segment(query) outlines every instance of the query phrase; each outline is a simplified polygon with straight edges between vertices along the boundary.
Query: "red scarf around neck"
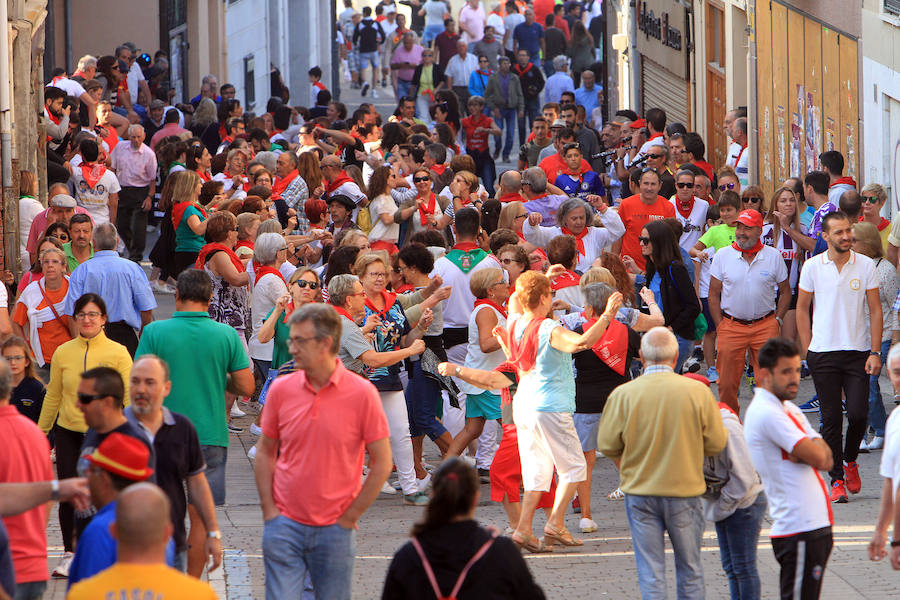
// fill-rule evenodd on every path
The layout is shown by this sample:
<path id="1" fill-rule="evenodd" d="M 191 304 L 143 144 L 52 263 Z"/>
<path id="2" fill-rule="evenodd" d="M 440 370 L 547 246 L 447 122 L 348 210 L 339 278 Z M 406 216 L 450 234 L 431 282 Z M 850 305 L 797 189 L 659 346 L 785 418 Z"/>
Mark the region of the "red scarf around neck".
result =
<path id="1" fill-rule="evenodd" d="M 853 186 L 854 188 L 857 187 L 857 183 L 852 177 L 846 176 L 842 176 L 831 183 L 829 187 L 833 187 L 840 184 L 845 184 Z"/>
<path id="2" fill-rule="evenodd" d="M 511 194 L 506 194 L 496 199 L 500 202 L 503 203 L 514 201 L 522 201 L 522 196 L 518 193 L 509 193 Z"/>
<path id="3" fill-rule="evenodd" d="M 432 172 L 433 170 L 437 175 L 442 175 L 446 169 L 448 165 L 444 164 L 436 164 L 431 167 Z"/>
<path id="4" fill-rule="evenodd" d="M 367 296 L 364 305 L 374 312 L 380 317 L 384 319 L 390 309 L 396 301 L 396 295 L 383 289 L 380 293 L 384 304 L 384 309 L 378 309 L 371 301 Z"/>
<path id="5" fill-rule="evenodd" d="M 352 322 L 356 324 L 356 321 L 349 312 L 343 307 L 332 305 L 332 308 L 340 315 L 344 316 Z"/>
<path id="6" fill-rule="evenodd" d="M 582 256 L 586 256 L 586 252 L 584 244 L 583 239 L 589 232 L 589 228 L 586 226 L 580 233 L 576 235 L 567 228 L 562 226 L 561 230 L 562 234 L 566 235 L 570 235 L 575 237 L 578 251 Z"/>
<path id="7" fill-rule="evenodd" d="M 435 195 L 432 191 L 427 202 L 422 203 L 418 203 L 418 211 L 420 218 L 420 224 L 425 227 L 428 223 L 428 216 L 435 213 L 436 200 Z"/>
<path id="8" fill-rule="evenodd" d="M 691 213 L 692 213 L 695 202 L 693 195 L 689 206 L 686 211 L 681 208 L 681 201 L 676 198 L 675 206 L 677 210 L 685 219 L 689 218 Z"/>
<path id="9" fill-rule="evenodd" d="M 523 69 L 518 63 L 514 66 L 515 73 L 520 77 L 529 71 L 533 66 L 533 64 L 529 62 Z"/>
<path id="10" fill-rule="evenodd" d="M 614 319 L 609 322 L 607 328 L 600 340 L 591 349 L 603 363 L 620 375 L 624 375 L 626 366 L 628 343 L 628 328 Z M 598 319 L 594 318 L 587 321 L 583 326 L 582 330 L 586 332 Z"/>
<path id="11" fill-rule="evenodd" d="M 520 343 L 515 338 L 514 331 L 518 319 L 513 320 L 509 325 L 507 331 L 507 347 L 510 353 L 509 362 L 513 364 L 520 372 L 528 372 L 535 366 L 538 347 L 538 340 L 539 328 L 544 320 L 542 317 L 535 317 L 527 324 Z"/>
<path id="12" fill-rule="evenodd" d="M 195 170 L 195 172 L 200 178 L 204 183 L 209 182 L 211 179 L 211 175 L 207 172 L 202 171 L 198 170 Z"/>
<path id="13" fill-rule="evenodd" d="M 479 299 L 474 302 L 474 307 L 477 307 L 481 305 L 485 305 L 490 306 L 498 312 L 505 318 L 508 316 L 507 311 L 504 307 L 498 304 L 494 301 L 490 299 L 484 298 L 486 299 Z"/>
<path id="14" fill-rule="evenodd" d="M 338 188 L 345 183 L 353 183 L 353 179 L 348 176 L 345 171 L 342 170 L 335 178 L 335 179 L 327 183 L 325 194 L 326 196 L 330 196 Z"/>
<path id="15" fill-rule="evenodd" d="M 736 241 L 732 243 L 732 247 L 736 250 L 742 253 L 751 257 L 755 256 L 764 247 L 760 238 L 755 245 L 751 248 L 747 250 L 744 250 L 739 247 Z"/>
<path id="16" fill-rule="evenodd" d="M 81 163 L 81 172 L 84 179 L 90 188 L 94 188 L 106 172 L 106 168 L 103 164 L 89 163 Z"/>
<path id="17" fill-rule="evenodd" d="M 453 250 L 460 250 L 464 252 L 468 252 L 474 250 L 480 249 L 480 246 L 474 242 L 459 242 L 452 247 Z"/>
<path id="18" fill-rule="evenodd" d="M 214 252 L 221 251 L 227 255 L 239 273 L 243 272 L 245 269 L 244 265 L 240 260 L 232 249 L 220 243 L 208 243 L 202 247 L 195 264 L 195 268 L 202 270 L 208 260 Z"/>
<path id="19" fill-rule="evenodd" d="M 299 174 L 298 170 L 295 169 L 282 178 L 276 176 L 275 180 L 273 183 L 271 193 L 271 199 L 274 200 L 281 199 L 284 192 L 290 184 Z"/>
<path id="20" fill-rule="evenodd" d="M 238 240 L 235 245 L 235 249 L 242 248 L 249 248 L 250 250 L 254 250 L 254 243 L 250 240 Z"/>
<path id="21" fill-rule="evenodd" d="M 283 281 L 286 287 L 288 287 L 285 279 L 279 270 L 273 267 L 261 264 L 254 259 L 252 263 L 254 272 L 254 286 L 259 283 L 262 277 L 267 274 L 273 274 Z"/>
<path id="22" fill-rule="evenodd" d="M 558 290 L 579 285 L 580 277 L 577 273 L 567 269 L 565 273 L 555 278 L 551 282 L 551 287 L 553 291 L 558 291 Z"/>
<path id="23" fill-rule="evenodd" d="M 173 227 L 177 229 L 181 222 L 187 208 L 192 206 L 200 211 L 205 220 L 208 216 L 207 211 L 200 205 L 192 202 L 184 201 L 175 204 L 172 209 L 172 217 Z"/>

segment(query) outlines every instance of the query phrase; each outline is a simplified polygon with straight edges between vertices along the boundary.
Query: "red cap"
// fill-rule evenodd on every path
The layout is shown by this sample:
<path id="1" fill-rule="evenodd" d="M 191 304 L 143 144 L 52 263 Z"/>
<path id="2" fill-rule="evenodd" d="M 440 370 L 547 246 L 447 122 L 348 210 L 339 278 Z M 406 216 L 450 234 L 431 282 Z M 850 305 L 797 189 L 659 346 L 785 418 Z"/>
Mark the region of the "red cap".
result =
<path id="1" fill-rule="evenodd" d="M 748 209 L 741 212 L 735 221 L 741 223 L 748 227 L 763 227 L 763 216 L 759 211 L 752 209 Z"/>
<path id="2" fill-rule="evenodd" d="M 704 384 L 708 387 L 710 387 L 710 382 L 708 378 L 698 373 L 691 372 L 687 373 L 684 373 L 683 376 L 694 380 Z"/>
<path id="3" fill-rule="evenodd" d="M 638 119 L 630 123 L 629 127 L 635 129 L 637 129 L 642 128 L 647 126 L 647 124 L 646 120 L 642 118 L 638 118 Z"/>
<path id="4" fill-rule="evenodd" d="M 153 471 L 148 465 L 150 456 L 149 450 L 146 445 L 136 438 L 121 433 L 115 432 L 105 438 L 92 454 L 86 457 L 89 462 L 108 472 L 133 481 L 144 481 L 152 475 Z"/>

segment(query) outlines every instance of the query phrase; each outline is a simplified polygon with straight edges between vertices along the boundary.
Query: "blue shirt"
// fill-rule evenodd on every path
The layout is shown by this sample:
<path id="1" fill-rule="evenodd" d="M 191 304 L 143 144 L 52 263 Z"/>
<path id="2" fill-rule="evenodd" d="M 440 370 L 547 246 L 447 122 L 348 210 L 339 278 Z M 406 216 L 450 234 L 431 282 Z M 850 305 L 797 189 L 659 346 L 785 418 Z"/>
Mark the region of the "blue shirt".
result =
<path id="1" fill-rule="evenodd" d="M 539 58 L 541 48 L 540 41 L 544 36 L 543 28 L 539 23 L 534 22 L 530 25 L 524 22 L 516 26 L 513 32 L 513 38 L 518 44 L 518 48 L 527 50 L 532 60 Z"/>
<path id="2" fill-rule="evenodd" d="M 483 99 L 489 77 L 495 72 L 489 69 L 485 73 L 478 70 L 474 71 L 470 76 L 468 83 L 468 91 L 470 96 L 481 96 Z"/>
<path id="3" fill-rule="evenodd" d="M 600 107 L 597 94 L 603 90 L 602 86 L 595 84 L 592 89 L 588 90 L 583 85 L 575 90 L 575 94 L 576 104 L 584 106 L 589 122 L 593 109 Z"/>
<path id="4" fill-rule="evenodd" d="M 560 102 L 562 93 L 566 91 L 575 92 L 573 79 L 566 73 L 560 72 L 556 72 L 547 79 L 545 90 L 545 102 Z"/>
<path id="5" fill-rule="evenodd" d="M 109 323 L 124 321 L 136 330 L 141 328 L 140 312 L 154 309 L 157 305 L 146 274 L 137 263 L 121 257 L 113 250 L 96 251 L 94 257 L 79 265 L 69 277 L 69 290 L 65 300 L 64 313 L 73 316 L 75 302 L 82 294 L 90 292 L 100 295 L 106 303 Z"/>
<path id="6" fill-rule="evenodd" d="M 109 527 L 111 523 L 115 522 L 115 510 L 117 502 L 113 501 L 102 507 L 91 520 L 78 540 L 74 556 L 69 571 L 67 590 L 76 583 L 99 573 L 116 563 L 117 555 L 117 542 L 111 535 Z M 174 541 L 170 537 L 166 549 L 166 564 L 174 568 L 175 552 Z"/>
<path id="7" fill-rule="evenodd" d="M 606 192 L 602 182 L 596 172 L 589 171 L 582 174 L 580 178 L 576 178 L 571 175 L 563 173 L 558 176 L 554 184 L 565 192 L 569 197 L 578 197 L 583 199 L 592 194 L 603 196 Z"/>
<path id="8" fill-rule="evenodd" d="M 545 319 L 538 328 L 538 351 L 534 368 L 521 376 L 516 393 L 515 400 L 539 412 L 575 413 L 575 384 L 573 370 L 572 355 L 553 348 L 550 343 L 551 332 L 561 324 L 553 319 Z M 520 340 L 527 325 L 524 318 L 516 321 L 514 334 Z"/>
<path id="9" fill-rule="evenodd" d="M 405 336 L 411 329 L 400 302 L 396 301 L 381 314 L 372 309 L 367 300 L 365 308 L 365 318 L 377 314 L 381 319 L 382 325 L 375 329 L 374 349 L 378 352 L 387 352 L 400 349 L 401 338 Z M 403 386 L 399 376 L 402 361 L 386 367 L 368 368 L 365 374 L 379 391 L 403 391 Z"/>

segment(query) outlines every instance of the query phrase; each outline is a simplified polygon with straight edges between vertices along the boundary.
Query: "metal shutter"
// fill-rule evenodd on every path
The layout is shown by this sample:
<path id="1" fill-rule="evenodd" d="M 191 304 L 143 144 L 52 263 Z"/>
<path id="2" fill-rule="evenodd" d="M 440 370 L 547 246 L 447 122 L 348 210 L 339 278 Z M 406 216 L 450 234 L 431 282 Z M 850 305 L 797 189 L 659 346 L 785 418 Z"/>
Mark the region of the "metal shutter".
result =
<path id="1" fill-rule="evenodd" d="M 690 130 L 687 82 L 679 78 L 661 65 L 643 55 L 642 60 L 642 106 L 644 114 L 649 108 L 661 108 L 666 111 L 667 123 L 679 122 L 683 124 Z"/>

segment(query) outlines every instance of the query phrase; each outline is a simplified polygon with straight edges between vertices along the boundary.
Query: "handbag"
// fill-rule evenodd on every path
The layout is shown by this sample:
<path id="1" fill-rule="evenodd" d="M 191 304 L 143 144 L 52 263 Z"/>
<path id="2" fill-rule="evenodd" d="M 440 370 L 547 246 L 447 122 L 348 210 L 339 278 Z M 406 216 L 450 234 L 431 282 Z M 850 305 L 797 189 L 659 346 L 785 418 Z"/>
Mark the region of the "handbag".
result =
<path id="1" fill-rule="evenodd" d="M 701 340 L 707 331 L 707 325 L 706 318 L 701 309 L 701 311 L 694 320 L 693 327 L 693 340 Z M 684 299 L 678 286 L 672 274 L 672 265 L 670 264 L 668 269 L 670 278 L 683 303 Z"/>

